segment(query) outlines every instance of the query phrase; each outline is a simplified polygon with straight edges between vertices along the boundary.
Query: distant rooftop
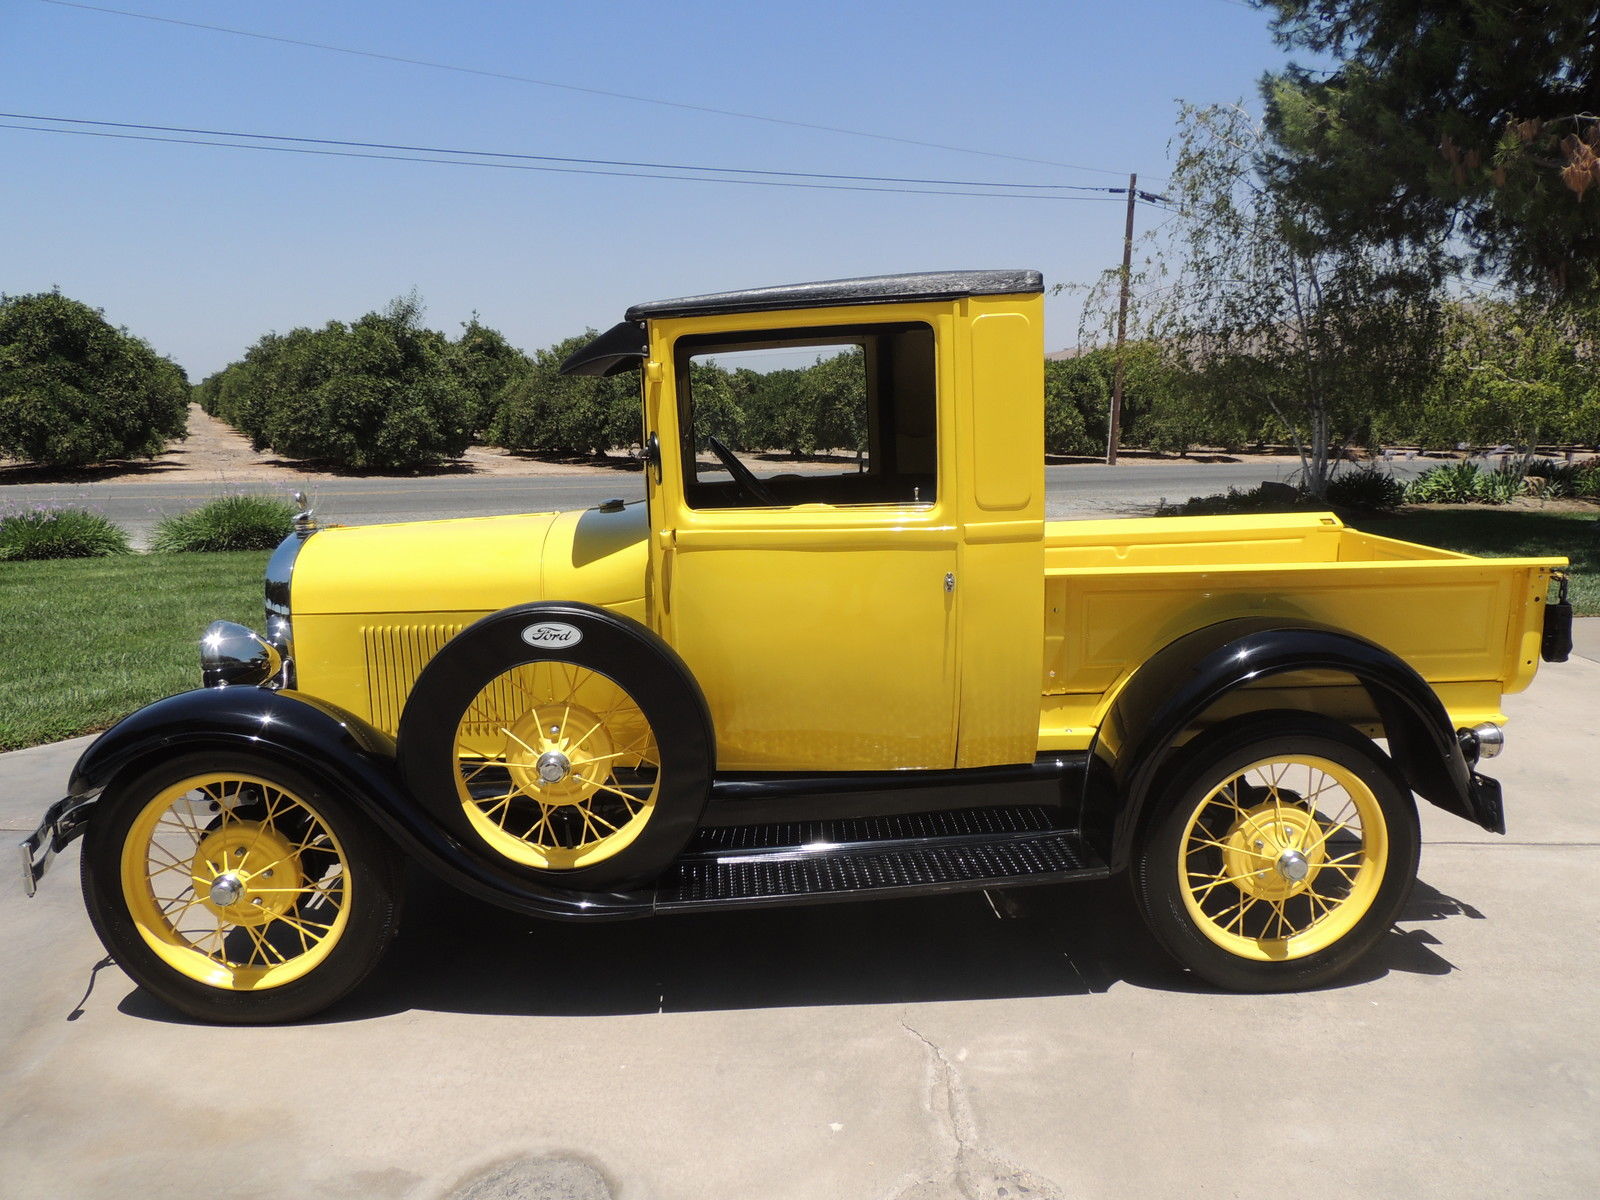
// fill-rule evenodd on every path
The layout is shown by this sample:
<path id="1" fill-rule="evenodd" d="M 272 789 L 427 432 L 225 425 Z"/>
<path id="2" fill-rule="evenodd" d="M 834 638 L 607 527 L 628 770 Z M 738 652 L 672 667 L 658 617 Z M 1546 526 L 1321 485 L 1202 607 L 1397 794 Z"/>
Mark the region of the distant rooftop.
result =
<path id="1" fill-rule="evenodd" d="M 970 296 L 1043 293 L 1043 280 L 1040 271 L 1028 269 L 934 272 L 866 277 L 786 285 L 668 299 L 638 304 L 627 310 L 626 319 L 632 321 L 654 318 L 696 316 L 782 309 L 956 299 Z"/>

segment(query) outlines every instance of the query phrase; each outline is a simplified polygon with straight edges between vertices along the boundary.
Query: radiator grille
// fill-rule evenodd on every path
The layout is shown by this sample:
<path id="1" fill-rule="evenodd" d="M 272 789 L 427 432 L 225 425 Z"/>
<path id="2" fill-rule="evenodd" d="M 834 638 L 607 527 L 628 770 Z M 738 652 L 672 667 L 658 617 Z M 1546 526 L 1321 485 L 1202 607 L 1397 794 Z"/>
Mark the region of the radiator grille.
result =
<path id="1" fill-rule="evenodd" d="M 403 706 L 421 670 L 441 648 L 465 627 L 459 624 L 365 625 L 361 631 L 364 645 L 370 718 L 375 726 L 391 735 L 396 734 Z"/>

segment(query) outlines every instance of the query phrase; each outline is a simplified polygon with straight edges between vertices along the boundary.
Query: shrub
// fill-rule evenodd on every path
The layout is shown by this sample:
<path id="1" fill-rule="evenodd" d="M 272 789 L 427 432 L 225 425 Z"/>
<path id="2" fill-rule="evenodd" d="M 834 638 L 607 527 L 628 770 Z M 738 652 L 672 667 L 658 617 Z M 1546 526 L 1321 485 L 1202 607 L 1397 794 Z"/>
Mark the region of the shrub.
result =
<path id="1" fill-rule="evenodd" d="M 1480 476 L 1484 474 L 1475 462 L 1462 461 L 1433 466 L 1411 481 L 1406 488 L 1407 499 L 1415 503 L 1470 503 L 1479 501 L 1483 490 Z"/>
<path id="2" fill-rule="evenodd" d="M 101 514 L 83 509 L 42 509 L 0 516 L 0 561 L 13 561 L 97 557 L 128 553 L 130 549 L 127 533 Z"/>
<path id="3" fill-rule="evenodd" d="M 1156 516 L 1189 516 L 1222 515 L 1237 513 L 1281 513 L 1322 507 L 1289 485 L 1268 481 L 1244 491 L 1230 486 L 1227 492 L 1191 498 L 1180 504 L 1171 505 L 1164 503 L 1157 508 Z"/>
<path id="4" fill-rule="evenodd" d="M 158 523 L 151 539 L 150 550 L 160 552 L 209 552 L 272 549 L 292 532 L 295 505 L 273 497 L 243 494 L 219 498 L 187 512 L 166 517 Z"/>
<path id="5" fill-rule="evenodd" d="M 1400 506 L 1406 498 L 1406 486 L 1388 472 L 1372 468 L 1337 473 L 1328 483 L 1326 497 L 1329 503 L 1340 507 L 1382 511 L 1392 510 Z"/>
<path id="6" fill-rule="evenodd" d="M 1473 461 L 1460 461 L 1431 468 L 1406 485 L 1406 498 L 1413 503 L 1469 503 L 1502 504 L 1528 492 L 1524 468 L 1520 463 L 1493 470 L 1483 469 Z"/>
<path id="7" fill-rule="evenodd" d="M 54 292 L 0 298 L 0 454 L 51 466 L 76 466 L 133 455 L 153 456 L 162 452 L 170 441 L 186 436 L 189 389 L 183 370 L 139 339 L 110 325 L 99 311 Z"/>
<path id="8" fill-rule="evenodd" d="M 1527 483 L 1525 490 L 1549 498 L 1581 498 L 1600 499 L 1600 459 L 1592 459 L 1576 463 L 1564 463 L 1546 459 L 1537 459 L 1515 469 Z"/>

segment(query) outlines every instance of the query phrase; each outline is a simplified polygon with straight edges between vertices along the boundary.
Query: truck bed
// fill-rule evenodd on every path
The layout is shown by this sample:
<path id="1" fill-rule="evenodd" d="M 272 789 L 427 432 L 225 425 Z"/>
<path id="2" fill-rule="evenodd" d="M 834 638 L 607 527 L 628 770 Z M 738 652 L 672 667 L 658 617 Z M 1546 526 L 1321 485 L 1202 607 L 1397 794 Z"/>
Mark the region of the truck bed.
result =
<path id="1" fill-rule="evenodd" d="M 1485 721 L 1504 722 L 1499 697 L 1526 688 L 1536 669 L 1550 574 L 1564 565 L 1561 559 L 1476 557 L 1359 532 L 1329 513 L 1048 522 L 1045 531 L 1045 649 L 1040 750 L 1084 748 L 1117 690 L 1139 663 L 1176 638 L 1217 621 L 1244 616 L 1282 616 L 1313 620 L 1360 635 L 1397 653 L 1434 686 L 1458 727 Z M 1277 682 L 1286 705 L 1335 712 L 1361 700 L 1342 680 L 1307 676 Z"/>

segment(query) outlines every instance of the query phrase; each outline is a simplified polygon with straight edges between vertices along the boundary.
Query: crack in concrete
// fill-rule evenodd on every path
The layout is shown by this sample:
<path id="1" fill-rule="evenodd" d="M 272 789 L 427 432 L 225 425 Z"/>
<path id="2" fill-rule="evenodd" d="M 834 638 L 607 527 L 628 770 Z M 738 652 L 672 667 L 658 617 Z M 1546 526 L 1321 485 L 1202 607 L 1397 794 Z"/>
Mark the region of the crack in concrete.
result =
<path id="1" fill-rule="evenodd" d="M 975 1115 L 957 1068 L 939 1045 L 901 1019 L 901 1028 L 925 1048 L 928 1058 L 928 1091 L 923 1102 L 942 1140 L 946 1143 L 950 1166 L 948 1174 L 936 1173 L 914 1181 L 895 1195 L 900 1200 L 1063 1200 L 1063 1194 L 1053 1183 L 1003 1160 L 980 1147 Z"/>

